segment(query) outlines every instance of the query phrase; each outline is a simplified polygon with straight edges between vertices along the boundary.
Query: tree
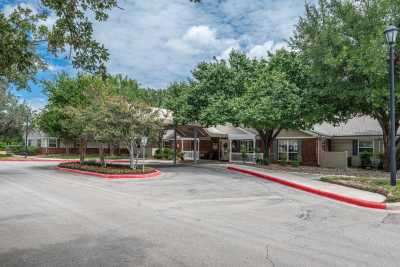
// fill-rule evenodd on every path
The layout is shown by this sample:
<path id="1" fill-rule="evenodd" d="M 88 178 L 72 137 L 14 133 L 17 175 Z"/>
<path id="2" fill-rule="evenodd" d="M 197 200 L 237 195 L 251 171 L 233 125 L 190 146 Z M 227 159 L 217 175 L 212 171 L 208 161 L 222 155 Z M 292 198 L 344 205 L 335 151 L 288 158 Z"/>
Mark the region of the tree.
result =
<path id="1" fill-rule="evenodd" d="M 34 9 L 26 5 L 18 5 L 11 14 L 7 15 L 2 11 L 0 15 L 0 81 L 14 84 L 21 89 L 27 88 L 29 79 L 34 81 L 37 72 L 46 68 L 46 58 L 40 54 L 38 48 L 47 46 L 47 50 L 55 56 L 65 55 L 71 59 L 74 67 L 93 74 L 106 75 L 105 63 L 109 57 L 107 49 L 93 38 L 93 20 L 101 22 L 107 20 L 109 11 L 117 6 L 117 0 L 77 0 L 71 1 L 49 0 L 40 0 L 40 7 Z M 47 21 L 50 16 L 55 19 L 54 24 L 48 25 Z M 201 2 L 198 0 L 189 0 L 193 2 Z"/>
<path id="2" fill-rule="evenodd" d="M 400 5 L 398 1 L 394 0 L 366 1 L 356 1 L 320 0 L 318 5 L 306 4 L 306 15 L 300 19 L 295 36 L 291 42 L 293 47 L 301 53 L 306 65 L 311 66 L 314 79 L 319 86 L 311 90 L 315 105 L 325 115 L 325 120 L 333 122 L 343 121 L 355 115 L 370 115 L 378 121 L 382 129 L 385 148 L 384 167 L 388 170 L 388 135 L 389 131 L 387 78 L 388 74 L 387 65 L 387 47 L 383 33 L 386 26 L 391 24 L 398 25 L 400 21 Z M 396 112 L 400 112 L 400 104 L 397 100 Z M 399 120 L 397 120 L 395 128 L 399 129 Z M 396 90 L 399 96 L 399 85 Z"/>
<path id="3" fill-rule="evenodd" d="M 149 137 L 153 137 L 156 131 L 160 126 L 161 122 L 158 110 L 153 108 L 146 104 L 141 102 L 134 102 L 128 101 L 126 97 L 116 96 L 115 97 L 109 98 L 108 109 L 112 117 L 112 124 L 109 126 L 115 131 L 114 133 L 122 143 L 126 145 L 130 155 L 130 167 L 133 169 L 137 167 L 135 163 L 135 157 L 137 159 L 140 153 L 139 151 L 141 138 L 145 136 Z"/>
<path id="4" fill-rule="evenodd" d="M 289 82 L 286 76 L 282 73 L 270 71 L 267 67 L 263 70 L 260 70 L 252 82 L 248 83 L 246 93 L 242 96 L 232 100 L 233 110 L 236 115 L 239 122 L 246 126 L 257 130 L 262 141 L 264 153 L 263 158 L 266 163 L 269 161 L 269 153 L 272 142 L 283 129 L 300 129 L 304 128 L 306 124 L 302 117 L 302 104 L 303 96 L 301 90 L 294 84 Z"/>
<path id="5" fill-rule="evenodd" d="M 21 88 L 26 88 L 28 80 L 33 80 L 37 72 L 46 68 L 45 60 L 38 50 L 39 46 L 46 45 L 49 52 L 56 56 L 68 54 L 74 67 L 92 73 L 100 73 L 105 74 L 105 63 L 108 59 L 108 53 L 105 47 L 93 39 L 93 29 L 92 22 L 89 16 L 93 16 L 96 21 L 103 21 L 108 18 L 107 11 L 117 6 L 117 0 L 81 0 L 73 1 L 41 0 L 41 8 L 34 10 L 29 7 L 20 5 L 8 16 L 0 12 L 0 80 L 5 82 L 14 84 Z M 57 18 L 52 26 L 46 25 L 46 21 L 50 15 Z"/>
<path id="6" fill-rule="evenodd" d="M 67 149 L 71 143 L 78 139 L 80 144 L 79 150 L 80 152 L 80 161 L 83 163 L 86 151 L 86 146 L 89 136 L 89 132 L 87 131 L 88 113 L 86 111 L 89 104 L 89 95 L 87 91 L 92 85 L 101 84 L 102 80 L 99 78 L 94 78 L 90 76 L 79 76 L 75 78 L 68 77 L 66 74 L 62 74 L 53 82 L 49 81 L 45 83 L 45 89 L 48 96 L 48 103 L 39 116 L 38 121 L 39 128 L 50 135 L 62 138 L 67 145 Z"/>
<path id="7" fill-rule="evenodd" d="M 29 107 L 25 104 L 19 102 L 17 98 L 6 90 L 5 86 L 0 86 L 0 141 L 5 142 L 16 141 L 20 141 L 23 135 L 24 125 L 27 115 L 30 111 Z"/>
<path id="8" fill-rule="evenodd" d="M 308 68 L 296 52 L 282 50 L 270 55 L 267 59 L 259 60 L 253 60 L 238 52 L 232 52 L 228 61 L 222 60 L 209 63 L 201 63 L 193 72 L 194 79 L 192 89 L 187 97 L 187 102 L 193 113 L 190 117 L 205 125 L 223 124 L 228 123 L 250 127 L 257 130 L 263 142 L 264 150 L 264 160 L 268 161 L 268 151 L 273 141 L 282 129 L 297 128 L 308 128 L 313 122 L 321 120 L 314 112 L 309 97 L 308 88 L 313 84 L 310 80 Z"/>
<path id="9" fill-rule="evenodd" d="M 257 61 L 249 59 L 243 54 L 234 50 L 230 55 L 228 61 L 220 60 L 209 63 L 204 62 L 199 64 L 196 69 L 192 71 L 194 79 L 191 85 L 193 87 L 187 98 L 188 103 L 192 112 L 190 115 L 192 121 L 200 123 L 207 126 L 210 125 L 223 124 L 229 122 L 235 124 L 239 123 L 233 111 L 229 109 L 231 100 L 235 98 L 239 97 L 245 93 L 245 84 L 255 72 L 257 67 Z"/>

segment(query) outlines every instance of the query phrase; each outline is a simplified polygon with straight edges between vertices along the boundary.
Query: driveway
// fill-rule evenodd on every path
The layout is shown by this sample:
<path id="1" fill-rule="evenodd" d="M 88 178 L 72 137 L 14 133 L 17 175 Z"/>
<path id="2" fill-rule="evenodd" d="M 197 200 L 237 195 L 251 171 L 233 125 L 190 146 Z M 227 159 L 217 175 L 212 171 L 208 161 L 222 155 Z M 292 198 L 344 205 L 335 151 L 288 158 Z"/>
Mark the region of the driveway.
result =
<path id="1" fill-rule="evenodd" d="M 354 207 L 288 188 L 274 183 L 208 166 L 161 167 L 162 175 L 151 180 L 106 180 L 101 178 L 60 172 L 53 169 L 54 163 L 0 163 L 0 266 L 212 266 L 398 266 L 400 259 L 400 214 Z"/>

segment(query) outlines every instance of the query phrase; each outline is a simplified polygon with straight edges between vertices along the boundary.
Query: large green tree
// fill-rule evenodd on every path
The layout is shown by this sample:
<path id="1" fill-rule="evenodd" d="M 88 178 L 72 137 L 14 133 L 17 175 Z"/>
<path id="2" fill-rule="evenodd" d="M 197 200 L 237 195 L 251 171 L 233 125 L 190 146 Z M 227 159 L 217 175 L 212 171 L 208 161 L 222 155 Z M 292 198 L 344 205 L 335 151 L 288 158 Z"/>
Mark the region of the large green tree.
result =
<path id="1" fill-rule="evenodd" d="M 46 46 L 48 51 L 56 56 L 65 55 L 70 58 L 74 67 L 90 73 L 106 74 L 105 64 L 109 57 L 107 49 L 93 38 L 93 21 L 101 22 L 107 20 L 109 11 L 117 6 L 118 0 L 70 0 L 66 1 L 56 0 L 40 0 L 37 9 L 27 5 L 18 5 L 11 14 L 5 14 L 3 9 L 0 14 L 0 81 L 13 84 L 20 88 L 26 88 L 29 80 L 34 80 L 37 72 L 46 68 L 46 58 L 39 52 L 38 47 L 42 45 Z M 50 18 L 55 21 L 50 25 L 47 20 Z M 198 0 L 189 0 L 193 2 L 201 2 Z"/>
<path id="2" fill-rule="evenodd" d="M 396 0 L 362 1 L 326 0 L 320 0 L 317 5 L 306 4 L 306 15 L 299 20 L 295 36 L 292 41 L 292 46 L 301 53 L 306 65 L 311 66 L 313 77 L 319 86 L 314 88 L 311 92 L 316 106 L 321 110 L 321 114 L 325 116 L 325 120 L 335 122 L 343 120 L 355 115 L 369 115 L 376 119 L 382 128 L 385 147 L 385 169 L 388 165 L 388 135 L 389 131 L 388 108 L 388 53 L 388 49 L 383 32 L 389 24 L 400 25 L 400 2 Z M 400 93 L 398 85 L 396 91 L 397 97 Z M 396 131 L 400 125 L 397 118 Z M 399 103 L 396 109 L 400 111 Z"/>
<path id="3" fill-rule="evenodd" d="M 312 112 L 312 107 L 310 107 L 308 89 L 313 83 L 310 81 L 308 67 L 304 65 L 302 60 L 297 53 L 282 50 L 274 54 L 269 54 L 267 59 L 259 60 L 249 59 L 244 54 L 237 52 L 232 52 L 228 60 L 221 60 L 201 63 L 193 72 L 194 79 L 191 85 L 191 89 L 186 97 L 188 107 L 184 108 L 190 112 L 181 112 L 191 120 L 206 125 L 212 125 L 229 123 L 253 128 L 257 130 L 263 142 L 264 151 L 268 151 L 273 141 L 282 129 L 309 127 L 314 122 L 320 120 L 319 116 Z M 268 153 L 264 153 L 265 160 L 268 160 Z"/>
<path id="4" fill-rule="evenodd" d="M 6 90 L 5 86 L 0 86 L 0 142 L 20 141 L 22 139 L 25 121 L 30 111 L 29 107 L 25 104 L 19 102 L 18 98 L 13 95 Z"/>
<path id="5" fill-rule="evenodd" d="M 70 77 L 66 74 L 62 74 L 53 82 L 49 81 L 45 83 L 45 89 L 48 96 L 48 103 L 39 116 L 38 120 L 38 124 L 41 130 L 52 136 L 61 137 L 68 148 L 74 141 L 78 139 L 80 143 L 80 149 L 81 161 L 85 160 L 84 159 L 88 137 L 87 124 L 88 119 L 86 110 L 89 106 L 90 100 L 88 89 L 102 83 L 102 78 L 87 76 Z"/>
<path id="6" fill-rule="evenodd" d="M 0 80 L 17 85 L 20 88 L 26 88 L 28 80 L 34 80 L 36 73 L 46 67 L 45 58 L 38 52 L 38 47 L 43 44 L 47 46 L 49 52 L 56 56 L 67 54 L 71 59 L 74 67 L 88 72 L 105 74 L 105 63 L 108 58 L 108 53 L 105 47 L 93 39 L 93 27 L 91 17 L 98 21 L 103 21 L 107 19 L 107 12 L 117 5 L 117 0 L 82 0 L 72 1 L 42 0 L 40 7 L 34 10 L 28 6 L 18 6 L 11 14 L 7 15 L 2 12 L 0 14 Z M 54 24 L 48 26 L 46 22 L 50 15 L 55 18 Z"/>

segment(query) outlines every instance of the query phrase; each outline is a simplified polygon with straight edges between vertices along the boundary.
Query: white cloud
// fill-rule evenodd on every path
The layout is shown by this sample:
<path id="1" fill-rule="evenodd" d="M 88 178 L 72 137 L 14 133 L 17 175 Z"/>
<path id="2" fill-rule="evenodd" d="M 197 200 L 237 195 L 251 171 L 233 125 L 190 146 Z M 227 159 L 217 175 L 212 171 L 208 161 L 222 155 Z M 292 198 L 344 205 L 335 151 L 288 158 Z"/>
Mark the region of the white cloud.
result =
<path id="1" fill-rule="evenodd" d="M 229 57 L 232 51 L 237 50 L 235 51 L 239 51 L 240 49 L 240 47 L 238 43 L 234 44 L 234 45 L 229 47 L 222 52 L 217 58 L 219 60 L 225 60 L 229 59 Z"/>
<path id="2" fill-rule="evenodd" d="M 19 3 L 15 5 L 5 5 L 2 11 L 7 18 L 9 16 L 19 7 L 26 9 L 29 9 L 33 12 L 31 13 L 35 15 L 39 14 L 38 8 L 32 4 L 28 3 Z M 39 21 L 38 25 L 43 25 L 49 28 L 50 28 L 54 25 L 56 21 L 56 17 L 54 14 L 50 14 L 44 21 Z"/>
<path id="3" fill-rule="evenodd" d="M 166 47 L 173 49 L 178 52 L 189 54 L 197 54 L 202 53 L 207 50 L 210 51 L 214 51 L 218 52 L 224 49 L 228 49 L 231 47 L 238 47 L 237 41 L 233 39 L 227 38 L 218 38 L 216 29 L 211 28 L 205 25 L 191 26 L 181 38 L 176 38 L 168 40 L 166 44 Z"/>
<path id="4" fill-rule="evenodd" d="M 268 52 L 274 53 L 278 50 L 283 48 L 287 48 L 288 46 L 286 42 L 281 42 L 275 43 L 272 41 L 268 41 L 263 44 L 254 46 L 248 51 L 247 55 L 249 58 L 256 59 L 262 59 L 263 57 L 265 60 L 268 56 Z"/>

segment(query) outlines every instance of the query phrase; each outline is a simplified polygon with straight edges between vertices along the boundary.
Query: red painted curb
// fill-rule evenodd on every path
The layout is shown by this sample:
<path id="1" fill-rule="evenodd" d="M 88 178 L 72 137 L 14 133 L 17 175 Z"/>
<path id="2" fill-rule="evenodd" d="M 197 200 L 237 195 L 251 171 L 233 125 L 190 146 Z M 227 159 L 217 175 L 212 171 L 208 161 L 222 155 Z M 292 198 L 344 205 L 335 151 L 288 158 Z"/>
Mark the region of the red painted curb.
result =
<path id="1" fill-rule="evenodd" d="M 112 179 L 142 179 L 155 177 L 160 175 L 161 173 L 158 169 L 153 172 L 145 174 L 103 174 L 94 172 L 71 169 L 59 167 L 56 167 L 56 169 L 61 171 L 75 173 L 89 175 L 105 178 Z"/>
<path id="2" fill-rule="evenodd" d="M 264 179 L 268 180 L 287 186 L 301 190 L 318 195 L 339 201 L 359 206 L 376 209 L 387 209 L 387 204 L 379 202 L 363 200 L 342 195 L 330 192 L 324 191 L 300 184 L 271 176 L 254 171 L 231 166 L 230 165 L 227 169 L 247 174 L 255 176 Z"/>
<path id="3" fill-rule="evenodd" d="M 80 160 L 71 160 L 67 159 L 63 160 L 47 160 L 43 159 L 43 160 L 38 159 L 26 160 L 12 159 L 14 160 L 0 160 L 0 164 L 2 162 L 76 162 Z"/>

